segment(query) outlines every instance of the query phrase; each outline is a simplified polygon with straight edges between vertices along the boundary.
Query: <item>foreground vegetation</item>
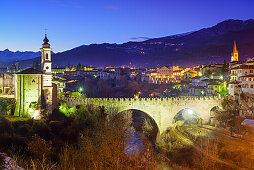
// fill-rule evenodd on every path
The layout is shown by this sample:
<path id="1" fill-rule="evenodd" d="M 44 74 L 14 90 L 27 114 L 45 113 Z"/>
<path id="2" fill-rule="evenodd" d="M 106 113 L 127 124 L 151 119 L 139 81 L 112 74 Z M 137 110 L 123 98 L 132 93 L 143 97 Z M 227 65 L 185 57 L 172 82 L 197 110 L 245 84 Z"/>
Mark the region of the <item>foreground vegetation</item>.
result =
<path id="1" fill-rule="evenodd" d="M 12 164 L 16 164 L 26 169 L 60 169 L 64 170 L 75 169 L 160 169 L 164 168 L 183 169 L 238 169 L 242 168 L 249 169 L 254 169 L 254 159 L 253 155 L 254 151 L 254 138 L 250 133 L 240 137 L 236 135 L 232 138 L 230 131 L 226 128 L 211 129 L 194 125 L 187 125 L 183 122 L 169 129 L 157 138 L 157 146 L 154 147 L 148 139 L 143 137 L 140 145 L 134 142 L 131 124 L 132 120 L 128 112 L 119 114 L 115 108 L 105 111 L 103 107 L 98 107 L 91 105 L 86 106 L 77 106 L 74 110 L 63 109 L 64 113 L 55 110 L 53 114 L 45 117 L 41 120 L 25 119 L 19 120 L 4 116 L 0 117 L 0 153 L 5 153 L 13 159 Z M 222 127 L 227 124 L 226 119 L 232 115 L 225 112 L 226 117 L 221 116 L 217 118 Z M 0 166 L 3 166 L 3 158 L 0 157 Z"/>
<path id="2" fill-rule="evenodd" d="M 13 158 L 18 165 L 26 169 L 101 169 L 129 169 L 131 168 L 144 169 L 148 168 L 157 169 L 159 165 L 156 154 L 150 145 L 144 145 L 144 148 L 140 149 L 131 144 L 132 138 L 132 133 L 130 133 L 130 122 L 126 113 L 126 116 L 117 115 L 115 109 L 107 112 L 102 108 L 90 105 L 88 106 L 81 106 L 77 107 L 75 114 L 68 117 L 56 111 L 51 115 L 43 120 L 10 121 L 2 117 L 0 123 L 0 152 L 3 152 Z M 113 116 L 108 116 L 109 112 Z"/>

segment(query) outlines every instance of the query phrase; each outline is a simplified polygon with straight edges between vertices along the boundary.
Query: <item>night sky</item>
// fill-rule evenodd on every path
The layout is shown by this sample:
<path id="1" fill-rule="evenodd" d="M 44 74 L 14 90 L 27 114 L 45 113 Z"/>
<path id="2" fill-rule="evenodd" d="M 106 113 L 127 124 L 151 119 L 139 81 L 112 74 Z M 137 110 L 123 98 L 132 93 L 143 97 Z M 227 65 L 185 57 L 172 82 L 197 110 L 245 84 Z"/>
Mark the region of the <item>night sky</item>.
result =
<path id="1" fill-rule="evenodd" d="M 226 19 L 247 19 L 254 18 L 254 0 L 0 0 L 0 50 L 9 49 L 14 51 L 18 50 L 23 51 L 38 51 L 41 45 L 44 34 L 44 29 L 47 28 L 48 35 L 54 52 L 64 51 L 83 44 L 100 43 L 108 42 L 111 43 L 121 43 L 133 40 L 139 40 L 147 37 L 149 38 L 167 36 L 173 34 L 188 32 L 212 26 Z"/>

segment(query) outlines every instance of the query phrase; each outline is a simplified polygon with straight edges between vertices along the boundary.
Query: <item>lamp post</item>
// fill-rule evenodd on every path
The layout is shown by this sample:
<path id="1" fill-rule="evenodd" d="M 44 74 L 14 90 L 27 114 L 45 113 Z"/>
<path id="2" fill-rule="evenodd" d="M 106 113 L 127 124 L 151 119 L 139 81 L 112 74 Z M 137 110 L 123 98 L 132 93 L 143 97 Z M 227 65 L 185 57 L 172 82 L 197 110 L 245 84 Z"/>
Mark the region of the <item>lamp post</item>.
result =
<path id="1" fill-rule="evenodd" d="M 82 93 L 84 89 L 82 88 L 84 87 L 79 87 L 78 91 L 81 93 Z"/>

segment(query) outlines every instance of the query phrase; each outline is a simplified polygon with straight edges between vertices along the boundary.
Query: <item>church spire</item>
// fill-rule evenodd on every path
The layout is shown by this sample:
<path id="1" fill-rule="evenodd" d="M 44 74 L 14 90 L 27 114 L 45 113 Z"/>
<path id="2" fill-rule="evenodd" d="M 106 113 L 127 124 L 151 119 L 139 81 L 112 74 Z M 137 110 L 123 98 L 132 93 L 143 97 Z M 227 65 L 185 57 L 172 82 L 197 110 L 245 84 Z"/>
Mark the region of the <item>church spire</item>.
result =
<path id="1" fill-rule="evenodd" d="M 234 44 L 233 51 L 231 57 L 231 62 L 239 61 L 238 60 L 238 51 L 236 46 L 236 42 L 234 40 Z"/>
<path id="2" fill-rule="evenodd" d="M 236 42 L 234 40 L 234 44 L 233 53 L 238 53 L 237 47 L 236 46 Z"/>

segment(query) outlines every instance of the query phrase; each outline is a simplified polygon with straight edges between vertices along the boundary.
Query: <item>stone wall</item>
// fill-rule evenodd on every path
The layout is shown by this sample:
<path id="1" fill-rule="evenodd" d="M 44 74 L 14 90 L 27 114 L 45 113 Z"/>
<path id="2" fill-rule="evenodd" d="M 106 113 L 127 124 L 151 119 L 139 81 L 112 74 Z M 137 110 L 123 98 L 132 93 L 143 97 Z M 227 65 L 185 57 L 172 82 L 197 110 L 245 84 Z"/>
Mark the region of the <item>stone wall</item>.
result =
<path id="1" fill-rule="evenodd" d="M 67 104 L 70 107 L 83 104 L 93 104 L 99 106 L 104 106 L 106 110 L 112 108 L 117 108 L 119 112 L 127 110 L 134 109 L 139 110 L 144 112 L 154 119 L 158 126 L 160 133 L 164 131 L 172 125 L 173 120 L 177 113 L 184 109 L 188 108 L 193 110 L 205 123 L 209 122 L 210 116 L 210 112 L 212 108 L 217 106 L 220 107 L 223 100 L 223 98 L 215 97 L 179 97 L 177 98 L 141 98 L 137 99 L 131 98 L 62 98 Z"/>

